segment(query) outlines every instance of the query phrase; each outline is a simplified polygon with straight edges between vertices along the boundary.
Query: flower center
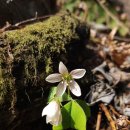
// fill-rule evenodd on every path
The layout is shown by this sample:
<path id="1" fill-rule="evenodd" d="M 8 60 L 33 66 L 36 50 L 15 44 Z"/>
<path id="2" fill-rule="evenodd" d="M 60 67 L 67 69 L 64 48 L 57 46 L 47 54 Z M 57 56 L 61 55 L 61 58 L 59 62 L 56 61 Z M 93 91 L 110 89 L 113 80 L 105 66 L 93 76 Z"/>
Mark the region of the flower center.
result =
<path id="1" fill-rule="evenodd" d="M 72 79 L 72 76 L 69 74 L 65 74 L 64 73 L 63 78 L 68 84 Z"/>

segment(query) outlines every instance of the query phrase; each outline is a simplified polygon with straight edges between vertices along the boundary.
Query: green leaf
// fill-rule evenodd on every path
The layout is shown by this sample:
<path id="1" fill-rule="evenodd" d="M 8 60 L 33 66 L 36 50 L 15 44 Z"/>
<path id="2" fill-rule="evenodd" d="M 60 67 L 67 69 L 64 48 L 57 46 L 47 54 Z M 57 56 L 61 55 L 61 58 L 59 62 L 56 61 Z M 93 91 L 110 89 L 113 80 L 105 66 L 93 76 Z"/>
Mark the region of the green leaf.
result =
<path id="1" fill-rule="evenodd" d="M 86 130 L 86 122 L 87 120 L 86 115 L 83 109 L 82 108 L 77 102 L 73 100 L 73 101 L 68 102 L 66 105 L 64 105 L 61 111 L 62 111 L 62 115 L 63 121 L 62 119 L 62 124 L 58 126 L 53 126 L 53 130 L 64 130 L 69 128 L 81 130 Z"/>
<path id="2" fill-rule="evenodd" d="M 57 87 L 52 87 L 50 90 L 48 98 L 48 102 L 50 102 L 54 97 L 55 96 Z"/>
<path id="3" fill-rule="evenodd" d="M 64 5 L 64 7 L 70 11 L 73 11 L 76 1 L 74 0 L 68 0 Z"/>
<path id="4" fill-rule="evenodd" d="M 77 103 L 81 106 L 84 111 L 86 115 L 86 119 L 89 118 L 91 114 L 90 115 L 91 111 L 90 113 L 90 108 L 86 103 L 85 101 L 81 100 L 76 100 Z"/>
<path id="5" fill-rule="evenodd" d="M 111 29 L 115 27 L 118 27 L 117 22 L 114 20 L 110 18 L 109 17 L 108 25 Z"/>
<path id="6" fill-rule="evenodd" d="M 65 92 L 61 98 L 60 99 L 61 102 L 68 101 L 72 100 L 71 96 L 69 95 Z"/>
<path id="7" fill-rule="evenodd" d="M 49 102 L 54 98 L 56 93 L 57 87 L 52 87 L 49 94 L 48 98 L 48 102 Z M 59 96 L 59 101 L 61 102 L 65 101 L 69 101 L 73 99 L 65 92 L 60 98 Z"/>
<path id="8" fill-rule="evenodd" d="M 124 35 L 128 34 L 129 30 L 130 29 L 126 28 L 120 27 L 118 31 L 120 32 L 118 33 L 122 36 L 126 36 Z"/>

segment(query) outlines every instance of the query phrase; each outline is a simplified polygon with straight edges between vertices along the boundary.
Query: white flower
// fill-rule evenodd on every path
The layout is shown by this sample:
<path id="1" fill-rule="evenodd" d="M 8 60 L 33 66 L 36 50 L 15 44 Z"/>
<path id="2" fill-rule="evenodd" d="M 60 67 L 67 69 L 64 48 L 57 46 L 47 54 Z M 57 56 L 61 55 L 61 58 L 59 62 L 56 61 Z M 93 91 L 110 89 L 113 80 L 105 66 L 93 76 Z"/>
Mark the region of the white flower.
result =
<path id="1" fill-rule="evenodd" d="M 60 82 L 58 85 L 57 89 L 56 96 L 62 96 L 64 93 L 67 87 L 68 86 L 71 92 L 76 96 L 81 96 L 81 90 L 79 86 L 75 80 L 74 82 L 74 79 L 78 79 L 83 77 L 85 75 L 86 71 L 85 69 L 77 69 L 73 70 L 69 73 L 65 65 L 61 62 L 59 64 L 59 73 L 50 74 L 46 79 L 47 82 L 53 83 Z"/>
<path id="2" fill-rule="evenodd" d="M 57 101 L 54 100 L 52 101 L 44 108 L 42 112 L 42 116 L 46 115 L 46 123 L 50 123 L 50 124 L 58 126 L 56 125 L 59 125 L 62 121 L 62 116 L 61 112 L 60 105 Z"/>

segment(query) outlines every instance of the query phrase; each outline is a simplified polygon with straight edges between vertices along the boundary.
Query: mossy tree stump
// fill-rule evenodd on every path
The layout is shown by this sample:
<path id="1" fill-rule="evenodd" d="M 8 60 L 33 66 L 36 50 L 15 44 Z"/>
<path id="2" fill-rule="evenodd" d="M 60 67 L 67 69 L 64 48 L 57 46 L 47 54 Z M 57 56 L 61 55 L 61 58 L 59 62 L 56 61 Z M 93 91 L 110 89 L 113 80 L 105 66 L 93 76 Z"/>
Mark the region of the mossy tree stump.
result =
<path id="1" fill-rule="evenodd" d="M 46 94 L 46 90 L 45 77 L 51 72 L 57 68 L 60 60 L 63 60 L 60 55 L 67 53 L 66 47 L 78 41 L 82 41 L 82 42 L 86 39 L 88 34 L 86 26 L 69 13 L 65 13 L 61 14 L 58 14 L 47 19 L 41 22 L 34 23 L 20 29 L 7 31 L 0 34 L 0 109 L 0 113 L 4 113 L 5 116 L 1 117 L 1 121 L 7 125 L 11 124 L 12 121 L 17 115 L 14 110 L 24 109 L 31 104 L 41 104 L 41 100 L 43 102 L 42 94 Z M 4 107 L 8 112 L 3 111 Z M 3 127 L 0 125 L 1 128 L 5 128 Z M 4 119 L 8 117 L 8 119 Z"/>

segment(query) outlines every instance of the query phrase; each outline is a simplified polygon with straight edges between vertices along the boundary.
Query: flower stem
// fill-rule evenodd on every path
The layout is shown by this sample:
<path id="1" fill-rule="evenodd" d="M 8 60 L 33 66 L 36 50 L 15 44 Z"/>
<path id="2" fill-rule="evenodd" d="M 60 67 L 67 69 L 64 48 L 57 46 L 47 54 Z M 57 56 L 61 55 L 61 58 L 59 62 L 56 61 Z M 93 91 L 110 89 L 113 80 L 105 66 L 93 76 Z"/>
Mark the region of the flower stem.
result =
<path id="1" fill-rule="evenodd" d="M 68 99 L 70 96 L 70 91 L 68 86 Z"/>

